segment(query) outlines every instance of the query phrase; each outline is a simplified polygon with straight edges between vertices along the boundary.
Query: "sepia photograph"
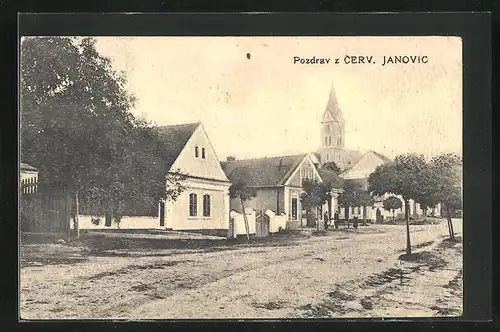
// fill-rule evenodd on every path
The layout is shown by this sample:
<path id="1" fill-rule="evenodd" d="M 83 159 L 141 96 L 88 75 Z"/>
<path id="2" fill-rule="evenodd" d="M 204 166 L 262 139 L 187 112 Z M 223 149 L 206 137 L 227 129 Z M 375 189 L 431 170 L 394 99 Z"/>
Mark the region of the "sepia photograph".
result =
<path id="1" fill-rule="evenodd" d="M 24 36 L 19 41 L 19 131 L 20 139 L 19 228 L 19 314 L 21 320 L 122 319 L 126 320 L 215 319 L 278 319 L 460 317 L 463 313 L 463 239 L 462 38 L 454 36 L 240 36 Z"/>

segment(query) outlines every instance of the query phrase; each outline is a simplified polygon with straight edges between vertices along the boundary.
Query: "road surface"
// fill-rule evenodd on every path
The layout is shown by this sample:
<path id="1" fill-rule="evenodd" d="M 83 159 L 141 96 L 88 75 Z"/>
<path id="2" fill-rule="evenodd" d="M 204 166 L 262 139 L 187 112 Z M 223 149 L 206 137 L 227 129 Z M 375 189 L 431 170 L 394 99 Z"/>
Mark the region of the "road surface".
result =
<path id="1" fill-rule="evenodd" d="M 461 243 L 446 244 L 447 228 L 443 222 L 438 224 L 411 226 L 412 251 L 423 254 L 410 261 L 399 260 L 405 249 L 405 227 L 400 225 L 373 225 L 360 228 L 357 233 L 352 230 L 330 231 L 325 236 L 313 236 L 255 246 L 247 245 L 204 249 L 157 250 L 152 252 L 123 250 L 93 255 L 80 249 L 61 245 L 52 250 L 66 250 L 65 257 L 58 265 L 40 263 L 39 267 L 32 264 L 21 268 L 21 319 L 108 319 L 263 318 L 413 316 L 460 315 L 462 308 L 462 258 Z M 462 230 L 460 220 L 455 220 L 455 230 L 460 237 Z"/>

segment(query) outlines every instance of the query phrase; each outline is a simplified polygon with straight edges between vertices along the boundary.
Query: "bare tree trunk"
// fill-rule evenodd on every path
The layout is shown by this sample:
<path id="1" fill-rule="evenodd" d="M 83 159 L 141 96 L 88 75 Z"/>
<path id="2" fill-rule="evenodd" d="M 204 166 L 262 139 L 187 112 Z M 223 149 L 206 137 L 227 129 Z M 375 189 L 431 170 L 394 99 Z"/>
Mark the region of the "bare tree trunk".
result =
<path id="1" fill-rule="evenodd" d="M 366 215 L 367 213 L 366 208 L 367 210 L 366 206 L 363 206 L 363 225 L 366 226 Z"/>
<path id="2" fill-rule="evenodd" d="M 345 209 L 345 221 L 348 229 L 349 227 L 349 206 L 346 206 Z"/>
<path id="3" fill-rule="evenodd" d="M 332 214 L 331 212 L 332 208 L 332 197 L 329 197 L 328 202 L 328 218 L 327 222 L 330 223 Z"/>
<path id="4" fill-rule="evenodd" d="M 393 223 L 395 223 L 395 209 L 392 209 L 393 215 Z"/>
<path id="5" fill-rule="evenodd" d="M 79 222 L 79 190 L 77 189 L 75 193 L 75 223 L 76 239 L 79 239 L 80 235 Z"/>
<path id="6" fill-rule="evenodd" d="M 70 193 L 68 189 L 65 193 L 66 213 L 66 224 L 65 228 L 66 236 L 66 241 L 69 242 L 71 241 L 71 229 L 70 225 L 71 221 L 71 209 L 72 211 L 71 205 L 72 201 Z"/>
<path id="7" fill-rule="evenodd" d="M 246 231 L 247 239 L 249 242 L 249 226 L 248 219 L 246 213 L 244 204 L 244 200 L 240 198 L 241 204 L 242 206 L 244 219 Z"/>
<path id="8" fill-rule="evenodd" d="M 454 241 L 455 240 L 453 226 L 451 218 L 451 214 L 449 209 L 447 205 L 446 207 L 447 217 L 448 228 L 449 230 L 450 240 Z"/>
<path id="9" fill-rule="evenodd" d="M 409 200 L 405 198 L 404 197 L 405 205 L 405 210 L 406 228 L 406 249 L 407 255 L 411 255 L 411 243 L 410 239 L 409 220 Z"/>

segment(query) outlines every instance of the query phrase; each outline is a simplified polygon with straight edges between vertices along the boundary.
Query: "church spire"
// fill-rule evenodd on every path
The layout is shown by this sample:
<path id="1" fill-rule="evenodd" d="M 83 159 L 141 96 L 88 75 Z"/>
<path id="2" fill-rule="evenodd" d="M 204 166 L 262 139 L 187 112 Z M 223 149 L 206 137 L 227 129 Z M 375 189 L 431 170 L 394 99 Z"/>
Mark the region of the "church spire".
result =
<path id="1" fill-rule="evenodd" d="M 337 99 L 334 87 L 333 82 L 332 83 L 328 101 L 326 108 L 325 113 L 330 113 L 331 118 L 335 121 L 343 123 L 344 121 L 342 113 L 338 105 Z"/>

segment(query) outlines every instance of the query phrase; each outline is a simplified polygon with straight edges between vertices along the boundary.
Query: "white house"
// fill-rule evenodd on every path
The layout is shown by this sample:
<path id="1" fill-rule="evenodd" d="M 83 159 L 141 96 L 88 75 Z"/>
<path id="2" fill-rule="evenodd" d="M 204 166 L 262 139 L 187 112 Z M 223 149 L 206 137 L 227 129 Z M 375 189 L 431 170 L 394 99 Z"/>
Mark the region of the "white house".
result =
<path id="1" fill-rule="evenodd" d="M 299 228 L 305 225 L 305 215 L 301 203 L 300 196 L 303 191 L 302 180 L 308 178 L 323 182 L 322 177 L 316 168 L 314 161 L 308 153 L 298 155 L 237 160 L 226 161 L 221 163 L 223 168 L 231 182 L 244 181 L 248 186 L 256 189 L 257 196 L 245 202 L 246 206 L 255 210 L 269 210 L 278 215 L 284 214 L 286 218 L 286 228 Z M 231 204 L 231 209 L 239 212 L 243 211 L 239 199 L 232 199 Z M 327 207 L 326 203 L 315 212 L 321 221 Z M 342 186 L 338 185 L 334 192 L 338 193 Z M 331 205 L 336 206 L 336 198 Z"/>
<path id="2" fill-rule="evenodd" d="M 229 191 L 230 183 L 220 165 L 219 160 L 201 123 L 184 124 L 159 127 L 160 137 L 167 147 L 166 160 L 169 171 L 167 178 L 170 174 L 181 173 L 187 176 L 181 184 L 185 189 L 175 201 L 166 201 L 163 208 L 164 216 L 164 228 L 178 230 L 199 230 L 207 232 L 219 232 L 223 234 L 229 229 Z"/>

